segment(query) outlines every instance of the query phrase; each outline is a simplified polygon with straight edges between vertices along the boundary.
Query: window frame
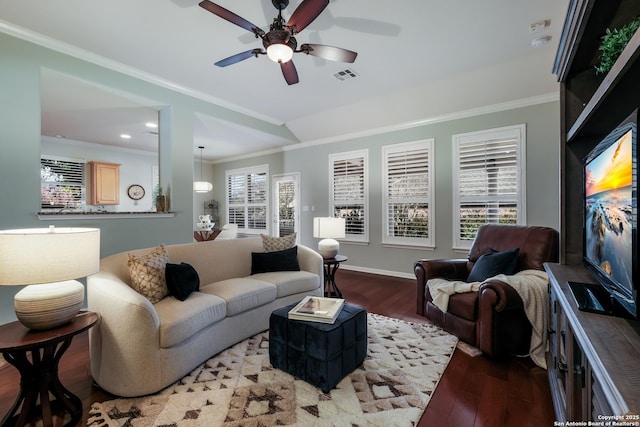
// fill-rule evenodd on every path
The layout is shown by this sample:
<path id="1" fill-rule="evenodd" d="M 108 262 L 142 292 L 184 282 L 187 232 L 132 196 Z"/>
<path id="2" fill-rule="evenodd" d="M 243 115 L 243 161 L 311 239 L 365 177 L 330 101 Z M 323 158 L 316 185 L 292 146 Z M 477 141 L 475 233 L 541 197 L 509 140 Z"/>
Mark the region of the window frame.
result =
<path id="1" fill-rule="evenodd" d="M 406 247 L 435 248 L 435 225 L 433 221 L 435 208 L 434 176 L 435 138 L 419 140 L 382 146 L 382 218 L 382 245 L 390 247 Z M 417 196 L 406 198 L 394 198 L 389 195 L 390 156 L 406 154 L 413 151 L 415 155 L 423 152 L 427 157 L 425 166 L 427 175 L 426 196 Z M 428 237 L 418 237 L 392 236 L 390 227 L 391 222 L 389 204 L 397 203 L 401 200 L 406 200 L 427 205 L 427 227 Z M 412 159 L 406 158 L 405 169 Z M 411 176 L 410 173 L 404 176 Z"/>
<path id="2" fill-rule="evenodd" d="M 234 217 L 231 213 L 231 209 L 242 209 L 245 224 L 242 228 L 238 223 L 238 232 L 246 234 L 270 234 L 270 186 L 269 165 L 265 164 L 255 166 L 230 170 L 225 171 L 225 187 L 226 213 L 227 223 L 235 224 Z M 248 180 L 251 175 L 264 175 L 264 200 L 260 203 L 252 203 L 249 201 Z M 230 199 L 231 187 L 231 183 L 230 179 L 232 176 L 239 177 L 243 177 L 245 187 L 244 192 L 244 199 L 242 203 L 232 203 Z M 250 215 L 249 210 L 252 208 L 260 208 L 261 206 L 264 210 L 264 218 L 265 228 L 260 228 L 250 227 Z"/>
<path id="3" fill-rule="evenodd" d="M 487 203 L 497 204 L 504 203 L 508 204 L 512 203 L 516 205 L 517 218 L 515 224 L 521 225 L 526 224 L 526 124 L 515 125 L 452 135 L 452 172 L 453 194 L 453 250 L 463 251 L 470 249 L 474 239 L 461 239 L 461 206 L 465 203 Z M 516 150 L 515 159 L 516 192 L 512 194 L 504 193 L 496 193 L 492 195 L 462 196 L 459 177 L 461 166 L 460 160 L 461 156 L 461 146 L 465 145 L 478 147 L 485 146 L 485 154 L 487 143 L 496 143 L 501 141 L 515 141 L 514 146 Z M 500 223 L 500 214 L 494 220 L 486 222 Z"/>
<path id="4" fill-rule="evenodd" d="M 328 166 L 329 170 L 329 216 L 344 217 L 344 215 L 336 215 L 336 205 L 361 205 L 363 214 L 362 234 L 348 233 L 349 224 L 347 219 L 347 229 L 345 233 L 345 238 L 339 240 L 344 242 L 365 244 L 369 244 L 369 218 L 370 214 L 369 207 L 369 174 L 368 169 L 369 165 L 368 154 L 368 149 L 362 149 L 345 152 L 329 154 Z M 360 161 L 361 158 L 362 164 L 362 199 L 346 199 L 342 200 L 338 204 L 335 195 L 336 191 L 335 184 L 335 163 L 352 160 Z"/>

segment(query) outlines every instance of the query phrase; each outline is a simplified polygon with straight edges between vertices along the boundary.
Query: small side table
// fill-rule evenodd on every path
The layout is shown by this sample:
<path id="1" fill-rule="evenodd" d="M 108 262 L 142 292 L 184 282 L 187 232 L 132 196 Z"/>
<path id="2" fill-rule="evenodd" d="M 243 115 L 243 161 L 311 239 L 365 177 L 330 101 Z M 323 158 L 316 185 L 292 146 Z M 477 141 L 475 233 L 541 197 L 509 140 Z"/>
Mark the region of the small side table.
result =
<path id="1" fill-rule="evenodd" d="M 194 237 L 196 241 L 200 242 L 213 240 L 219 235 L 222 230 L 213 230 L 209 231 L 194 231 Z"/>
<path id="2" fill-rule="evenodd" d="M 323 259 L 324 269 L 324 280 L 325 284 L 324 291 L 324 295 L 327 297 L 333 297 L 342 298 L 342 294 L 336 284 L 335 279 L 335 275 L 341 263 L 346 261 L 349 259 L 345 256 L 341 255 L 336 255 L 336 257 L 328 259 Z"/>
<path id="3" fill-rule="evenodd" d="M 0 326 L 0 352 L 8 362 L 17 368 L 21 375 L 20 393 L 10 410 L 2 419 L 1 426 L 26 426 L 34 414 L 41 414 L 43 427 L 52 427 L 54 413 L 66 411 L 70 413 L 71 419 L 64 427 L 76 426 L 82 417 L 82 401 L 63 386 L 58 375 L 58 364 L 63 354 L 69 347 L 74 336 L 92 327 L 98 320 L 98 314 L 91 312 L 80 312 L 71 322 L 53 329 L 41 331 L 31 330 L 17 321 Z M 50 393 L 54 396 L 54 401 L 50 400 Z M 20 414 L 17 410 L 22 402 Z"/>

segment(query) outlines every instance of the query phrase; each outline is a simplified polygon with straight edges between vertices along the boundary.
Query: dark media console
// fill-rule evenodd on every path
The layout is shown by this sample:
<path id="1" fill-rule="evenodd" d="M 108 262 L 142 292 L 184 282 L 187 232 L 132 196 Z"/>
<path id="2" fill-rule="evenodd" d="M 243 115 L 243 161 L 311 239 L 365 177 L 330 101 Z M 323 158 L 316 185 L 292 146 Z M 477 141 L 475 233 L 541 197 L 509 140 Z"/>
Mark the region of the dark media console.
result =
<path id="1" fill-rule="evenodd" d="M 597 292 L 598 287 L 585 267 L 546 263 L 545 270 L 549 276 L 551 309 L 548 333 L 549 345 L 546 359 L 551 391 L 556 415 L 559 421 L 599 421 L 604 416 L 640 416 L 640 339 L 640 321 L 580 310 L 575 300 L 586 296 L 574 296 L 569 283 L 585 284 L 587 290 L 596 291 L 593 295 L 605 296 Z"/>

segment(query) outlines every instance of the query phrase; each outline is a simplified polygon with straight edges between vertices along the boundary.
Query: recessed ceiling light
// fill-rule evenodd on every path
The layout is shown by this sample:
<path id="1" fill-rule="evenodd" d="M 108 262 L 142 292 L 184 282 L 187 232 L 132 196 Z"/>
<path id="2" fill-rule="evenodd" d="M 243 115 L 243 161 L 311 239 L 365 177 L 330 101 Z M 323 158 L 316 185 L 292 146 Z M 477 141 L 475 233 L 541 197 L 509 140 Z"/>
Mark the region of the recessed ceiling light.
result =
<path id="1" fill-rule="evenodd" d="M 154 128 L 154 129 L 158 127 L 159 126 L 155 123 L 151 122 L 148 122 L 144 125 L 146 125 L 146 127 L 150 128 Z"/>
<path id="2" fill-rule="evenodd" d="M 119 136 L 123 139 L 131 139 L 131 135 L 127 134 L 122 134 Z"/>

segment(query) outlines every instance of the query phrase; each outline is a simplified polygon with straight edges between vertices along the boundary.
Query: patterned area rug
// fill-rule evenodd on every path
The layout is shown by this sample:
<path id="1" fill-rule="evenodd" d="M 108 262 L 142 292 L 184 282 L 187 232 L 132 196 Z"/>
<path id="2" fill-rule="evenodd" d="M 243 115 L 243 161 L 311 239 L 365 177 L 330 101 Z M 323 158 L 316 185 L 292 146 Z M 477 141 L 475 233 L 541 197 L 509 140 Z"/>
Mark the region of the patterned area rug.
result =
<path id="1" fill-rule="evenodd" d="M 173 385 L 153 395 L 139 398 L 119 399 L 93 404 L 89 414 L 88 425 L 93 427 L 116 426 L 146 427 L 151 426 L 181 427 L 202 426 L 252 426 L 256 427 L 285 425 L 298 426 L 411 426 L 417 423 L 452 355 L 457 343 L 457 338 L 430 324 L 417 324 L 368 313 L 368 354 L 363 364 L 343 380 L 329 393 L 324 393 L 319 389 L 284 372 L 271 367 L 268 354 L 268 331 L 258 334 L 218 354 Z"/>

